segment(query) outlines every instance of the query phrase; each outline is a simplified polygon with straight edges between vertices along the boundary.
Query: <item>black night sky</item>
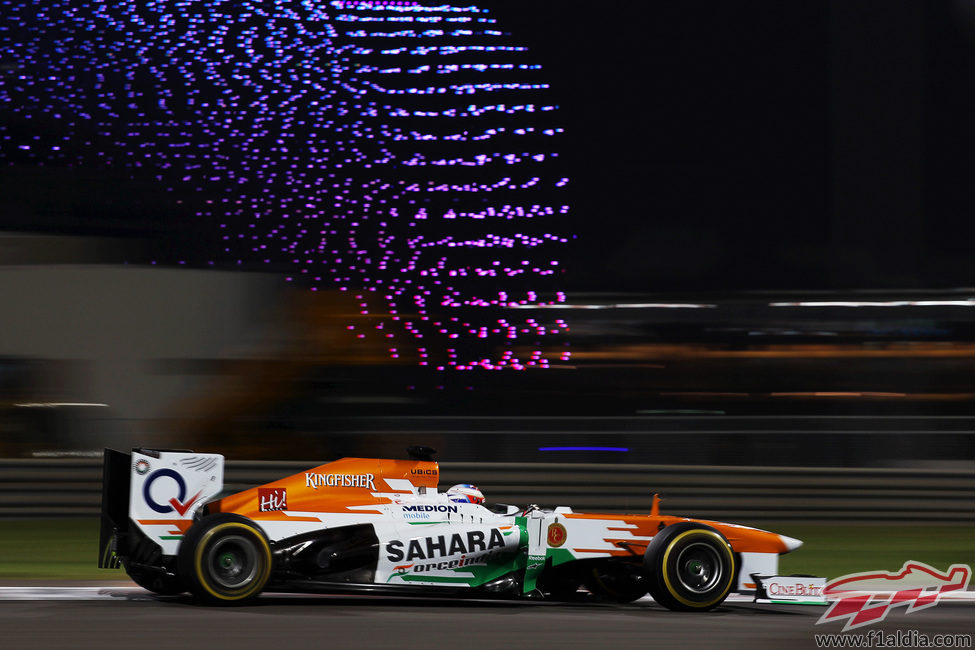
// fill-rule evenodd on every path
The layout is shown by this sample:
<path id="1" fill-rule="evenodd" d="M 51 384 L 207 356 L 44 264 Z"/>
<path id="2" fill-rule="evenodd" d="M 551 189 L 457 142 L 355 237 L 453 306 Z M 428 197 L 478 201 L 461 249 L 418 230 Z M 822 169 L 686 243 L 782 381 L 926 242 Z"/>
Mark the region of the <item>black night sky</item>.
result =
<path id="1" fill-rule="evenodd" d="M 967 0 L 921 2 L 904 0 L 785 2 L 774 0 L 597 3 L 574 0 L 488 3 L 501 25 L 529 46 L 551 82 L 568 132 L 561 154 L 571 183 L 572 226 L 579 239 L 567 262 L 566 289 L 579 291 L 712 292 L 735 290 L 929 289 L 975 285 L 975 257 L 969 254 L 975 139 L 970 97 L 975 96 L 975 4 Z M 55 170 L 6 169 L 2 182 L 2 229 L 147 237 L 158 240 L 157 251 L 186 246 L 193 224 L 175 218 L 173 227 L 152 192 L 130 192 L 117 177 L 90 171 L 63 177 Z M 82 207 L 65 212 L 58 194 L 81 196 Z"/>
<path id="2" fill-rule="evenodd" d="M 975 270 L 968 242 L 973 230 L 971 176 L 975 166 L 975 128 L 970 118 L 975 86 L 975 10 L 970 2 L 657 2 L 625 3 L 600 12 L 585 2 L 538 2 L 520 16 L 527 32 L 545 35 L 538 48 L 565 95 L 571 124 L 576 216 L 585 221 L 586 245 L 573 275 L 580 286 L 596 290 L 648 291 L 933 288 L 973 285 Z"/>

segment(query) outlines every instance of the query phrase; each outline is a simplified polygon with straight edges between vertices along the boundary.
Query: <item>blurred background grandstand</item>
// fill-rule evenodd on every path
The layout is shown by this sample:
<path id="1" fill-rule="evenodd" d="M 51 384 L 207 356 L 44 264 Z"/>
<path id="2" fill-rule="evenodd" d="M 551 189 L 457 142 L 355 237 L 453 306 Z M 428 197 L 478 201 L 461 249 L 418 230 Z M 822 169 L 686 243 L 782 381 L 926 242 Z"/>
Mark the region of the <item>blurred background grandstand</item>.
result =
<path id="1" fill-rule="evenodd" d="M 445 372 L 418 365 L 416 355 L 390 359 L 387 338 L 375 334 L 389 314 L 360 314 L 354 294 L 298 290 L 274 275 L 156 268 L 91 266 L 7 266 L 0 274 L 0 287 L 11 300 L 1 337 L 4 456 L 61 455 L 140 445 L 218 449 L 238 458 L 327 458 L 335 455 L 400 454 L 407 444 L 424 441 L 441 449 L 445 461 L 557 461 L 848 466 L 932 463 L 957 466 L 971 458 L 975 412 L 973 313 L 963 292 L 911 294 L 886 292 L 802 295 L 739 293 L 693 303 L 665 302 L 673 297 L 582 294 L 558 307 L 570 323 L 571 361 L 546 369 Z"/>
<path id="2" fill-rule="evenodd" d="M 82 455 L 110 446 L 192 447 L 242 459 L 326 459 L 341 455 L 400 454 L 406 444 L 431 443 L 444 461 L 523 461 L 743 465 L 970 467 L 975 455 L 975 260 L 969 251 L 975 136 L 970 120 L 975 42 L 970 2 L 649 3 L 609 9 L 586 2 L 478 3 L 328 2 L 319 7 L 205 2 L 197 12 L 175 2 L 92 4 L 10 2 L 0 32 L 0 457 Z"/>

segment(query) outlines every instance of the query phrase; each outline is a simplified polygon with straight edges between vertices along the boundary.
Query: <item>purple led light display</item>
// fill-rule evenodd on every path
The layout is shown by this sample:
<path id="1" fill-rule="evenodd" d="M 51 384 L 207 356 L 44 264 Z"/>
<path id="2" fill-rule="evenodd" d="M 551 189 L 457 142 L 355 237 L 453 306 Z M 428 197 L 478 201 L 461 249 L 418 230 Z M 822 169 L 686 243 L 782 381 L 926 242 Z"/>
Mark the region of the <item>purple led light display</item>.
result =
<path id="1" fill-rule="evenodd" d="M 555 446 L 553 447 L 540 447 L 538 451 L 599 451 L 622 452 L 628 452 L 630 448 L 618 447 L 594 446 Z"/>
<path id="2" fill-rule="evenodd" d="M 349 326 L 349 337 L 387 339 L 390 358 L 440 369 L 528 369 L 567 361 L 564 319 L 541 319 L 538 312 L 513 308 L 565 302 L 557 283 L 563 269 L 557 256 L 569 240 L 564 193 L 568 179 L 560 165 L 558 107 L 529 49 L 503 30 L 489 10 L 481 6 L 399 1 L 171 0 L 0 0 L 0 111 L 14 118 L 17 128 L 0 121 L 0 164 L 120 169 L 151 173 L 201 223 L 213 224 L 210 263 L 279 270 L 308 289 L 352 292 L 373 326 Z"/>

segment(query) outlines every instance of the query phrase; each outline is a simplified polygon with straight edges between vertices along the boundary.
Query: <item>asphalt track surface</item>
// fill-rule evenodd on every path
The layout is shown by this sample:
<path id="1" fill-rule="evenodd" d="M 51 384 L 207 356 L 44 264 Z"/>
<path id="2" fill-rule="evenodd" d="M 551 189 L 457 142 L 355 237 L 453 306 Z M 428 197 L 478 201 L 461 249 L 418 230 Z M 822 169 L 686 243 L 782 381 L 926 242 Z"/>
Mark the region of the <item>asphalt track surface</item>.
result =
<path id="1" fill-rule="evenodd" d="M 729 602 L 710 613 L 673 613 L 646 599 L 627 605 L 575 603 L 476 601 L 358 596 L 328 596 L 264 595 L 251 605 L 236 607 L 203 607 L 184 597 L 158 598 L 131 588 L 103 587 L 90 598 L 80 594 L 75 600 L 43 599 L 27 594 L 0 596 L 0 646 L 7 648 L 191 648 L 258 648 L 276 650 L 287 648 L 426 648 L 602 648 L 816 648 L 815 634 L 842 632 L 841 623 L 815 624 L 826 608 L 813 606 L 758 605 L 743 601 Z M 851 634 L 882 630 L 887 634 L 910 634 L 911 629 L 928 636 L 951 634 L 975 635 L 975 602 L 944 602 L 919 612 L 905 613 L 903 607 L 892 610 L 884 622 L 855 630 Z"/>

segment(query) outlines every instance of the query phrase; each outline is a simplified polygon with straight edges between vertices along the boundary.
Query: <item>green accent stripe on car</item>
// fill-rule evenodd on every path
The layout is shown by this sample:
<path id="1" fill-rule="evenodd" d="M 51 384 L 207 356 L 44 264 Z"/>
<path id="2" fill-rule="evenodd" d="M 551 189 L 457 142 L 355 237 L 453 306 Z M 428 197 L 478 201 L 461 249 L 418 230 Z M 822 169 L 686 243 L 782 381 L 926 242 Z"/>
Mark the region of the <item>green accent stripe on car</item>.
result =
<path id="1" fill-rule="evenodd" d="M 568 549 L 560 548 L 552 549 L 554 548 L 548 548 L 546 552 L 546 558 L 551 559 L 551 565 L 555 566 L 572 561 L 576 560 L 575 556 Z"/>
<path id="2" fill-rule="evenodd" d="M 519 529 L 520 535 L 519 546 L 528 548 L 527 547 L 529 543 L 529 536 L 527 526 L 527 517 L 516 517 L 515 520 L 516 525 Z"/>

